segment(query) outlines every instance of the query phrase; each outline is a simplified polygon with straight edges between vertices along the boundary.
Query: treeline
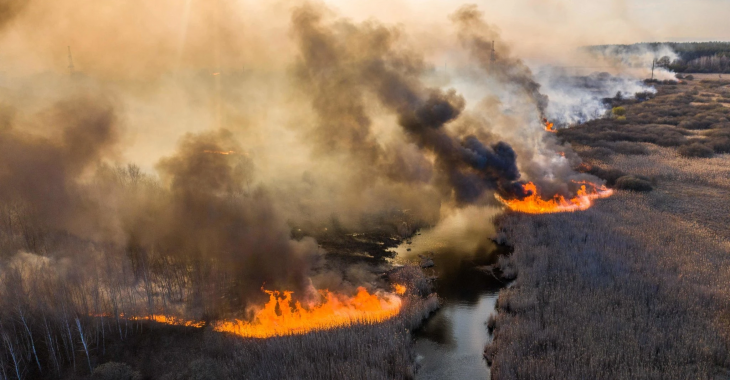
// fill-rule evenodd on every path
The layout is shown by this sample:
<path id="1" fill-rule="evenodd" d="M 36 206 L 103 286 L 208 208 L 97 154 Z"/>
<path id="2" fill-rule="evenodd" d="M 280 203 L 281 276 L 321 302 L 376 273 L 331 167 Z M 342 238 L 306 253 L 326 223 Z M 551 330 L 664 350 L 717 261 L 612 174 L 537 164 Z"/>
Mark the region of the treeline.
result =
<path id="1" fill-rule="evenodd" d="M 730 42 L 691 42 L 679 43 L 675 42 L 659 43 L 642 43 L 627 45 L 600 45 L 587 47 L 590 52 L 609 52 L 613 55 L 637 55 L 647 52 L 662 54 L 664 49 L 670 49 L 678 56 L 674 58 L 664 54 L 656 60 L 659 65 L 677 73 L 730 73 Z"/>
<path id="2" fill-rule="evenodd" d="M 730 73 L 730 56 L 726 55 L 718 55 L 708 56 L 697 58 L 689 61 L 681 60 L 676 60 L 666 66 L 669 69 L 674 72 L 681 73 Z"/>

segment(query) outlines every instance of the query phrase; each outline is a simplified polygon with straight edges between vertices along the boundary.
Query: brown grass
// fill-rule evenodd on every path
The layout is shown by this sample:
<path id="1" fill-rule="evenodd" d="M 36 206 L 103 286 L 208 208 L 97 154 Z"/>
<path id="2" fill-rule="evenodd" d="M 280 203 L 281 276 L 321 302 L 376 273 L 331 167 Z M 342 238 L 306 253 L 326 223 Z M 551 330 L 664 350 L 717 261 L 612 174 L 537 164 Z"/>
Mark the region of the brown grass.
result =
<path id="1" fill-rule="evenodd" d="M 675 146 L 662 147 L 643 141 L 649 155 L 610 154 L 591 159 L 590 164 L 605 170 L 614 170 L 651 179 L 655 190 L 648 192 L 617 191 L 615 196 L 603 200 L 585 213 L 536 215 L 508 214 L 500 223 L 507 237 L 514 246 L 513 260 L 519 272 L 515 285 L 501 292 L 494 342 L 486 351 L 493 360 L 493 378 L 500 379 L 700 379 L 727 378 L 730 368 L 730 231 L 728 223 L 730 212 L 730 154 L 718 154 L 711 158 L 683 158 Z M 696 114 L 671 116 L 678 124 Z M 615 126 L 605 124 L 599 131 L 609 135 Z M 592 131 L 586 129 L 579 136 L 590 142 Z M 628 117 L 642 109 L 627 106 Z M 691 87 L 709 86 L 698 78 Z M 578 152 L 589 152 L 590 148 L 581 148 Z"/>

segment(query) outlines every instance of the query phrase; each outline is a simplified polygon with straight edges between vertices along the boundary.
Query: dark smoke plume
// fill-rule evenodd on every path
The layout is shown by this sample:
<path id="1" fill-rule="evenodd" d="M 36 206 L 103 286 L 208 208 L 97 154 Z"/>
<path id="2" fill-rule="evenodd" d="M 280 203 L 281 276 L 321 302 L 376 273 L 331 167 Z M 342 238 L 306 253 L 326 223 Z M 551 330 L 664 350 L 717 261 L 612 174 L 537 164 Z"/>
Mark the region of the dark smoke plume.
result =
<path id="1" fill-rule="evenodd" d="M 483 20 L 483 13 L 474 5 L 465 5 L 450 17 L 458 29 L 459 38 L 464 46 L 468 48 L 473 57 L 477 59 L 481 67 L 496 79 L 505 84 L 517 86 L 535 103 L 540 117 L 544 117 L 549 101 L 548 97 L 540 92 L 540 84 L 536 82 L 530 69 L 519 59 L 510 56 L 508 46 L 501 41 L 499 33 Z"/>
<path id="2" fill-rule="evenodd" d="M 87 246 L 91 242 L 105 246 L 103 253 L 110 262 L 129 263 L 134 279 L 130 281 L 121 270 L 109 275 L 110 282 L 132 286 L 138 281 L 149 288 L 164 287 L 178 289 L 156 295 L 150 289 L 147 313 L 167 303 L 181 303 L 192 316 L 241 312 L 252 302 L 260 302 L 262 286 L 295 291 L 300 300 L 310 292 L 309 269 L 320 251 L 312 238 L 291 240 L 290 228 L 266 190 L 252 185 L 253 164 L 228 131 L 221 131 L 184 136 L 176 154 L 161 160 L 157 166 L 162 182 L 146 175 L 133 165 L 123 169 L 112 169 L 104 163 L 117 150 L 122 134 L 113 102 L 101 94 L 71 97 L 28 119 L 15 117 L 13 107 L 0 107 L 0 211 L 4 235 L 0 235 L 1 258 L 19 251 L 45 254 L 56 259 L 65 258 L 73 269 L 65 274 L 90 279 L 82 272 L 98 270 L 87 267 L 96 261 L 99 253 Z M 12 239 L 13 231 L 24 238 L 22 244 Z M 167 299 L 158 304 L 157 296 Z M 36 127 L 36 133 L 25 132 Z"/>
<path id="3" fill-rule="evenodd" d="M 504 142 L 485 145 L 473 136 L 456 137 L 445 129 L 444 125 L 459 118 L 465 107 L 465 100 L 453 90 L 446 91 L 425 86 L 419 77 L 427 67 L 421 57 L 398 46 L 398 32 L 373 22 L 357 25 L 344 21 L 329 26 L 323 25 L 321 11 L 311 6 L 306 6 L 294 11 L 293 28 L 298 40 L 302 58 L 298 70 L 300 76 L 306 78 L 313 87 L 319 90 L 313 102 L 326 130 L 342 128 L 339 133 L 361 132 L 365 137 L 360 141 L 369 141 L 368 117 L 359 99 L 368 94 L 377 98 L 382 105 L 397 115 L 399 124 L 407 137 L 424 151 L 435 155 L 436 183 L 448 197 L 452 194 L 459 204 L 476 202 L 486 190 L 496 190 L 509 197 L 524 197 L 526 193 L 519 179 L 515 152 Z M 367 149 L 367 154 L 378 159 L 379 149 Z M 347 89 L 346 104 L 342 100 L 341 88 Z M 361 150 L 354 150 L 356 156 Z"/>
<path id="4" fill-rule="evenodd" d="M 311 264 L 318 252 L 317 243 L 310 238 L 297 241 L 290 239 L 290 230 L 264 189 L 248 187 L 252 180 L 252 163 L 235 142 L 230 132 L 222 131 L 184 136 L 176 154 L 160 161 L 157 167 L 165 184 L 169 186 L 170 194 L 161 218 L 154 221 L 147 231 L 136 231 L 135 234 L 142 235 L 147 244 L 168 254 L 199 262 L 212 260 L 223 274 L 229 276 L 226 293 L 230 297 L 228 306 L 237 307 L 245 306 L 252 296 L 262 296 L 260 289 L 263 284 L 274 289 L 286 289 L 294 291 L 299 296 L 306 293 L 309 284 L 307 275 Z"/>
<path id="5" fill-rule="evenodd" d="M 2 0 L 0 3 L 0 29 L 4 28 L 8 24 L 32 1 L 29 0 Z"/>
<path id="6" fill-rule="evenodd" d="M 103 96 L 76 96 L 60 102 L 41 113 L 36 123 L 49 126 L 50 135 L 33 134 L 23 131 L 28 125 L 21 125 L 16 129 L 13 108 L 5 106 L 1 112 L 2 124 L 0 128 L 0 197 L 6 205 L 11 204 L 28 210 L 30 215 L 48 227 L 66 230 L 86 237 L 93 236 L 99 225 L 100 217 L 95 211 L 96 207 L 80 193 L 79 178 L 103 158 L 108 157 L 121 135 L 112 102 Z"/>

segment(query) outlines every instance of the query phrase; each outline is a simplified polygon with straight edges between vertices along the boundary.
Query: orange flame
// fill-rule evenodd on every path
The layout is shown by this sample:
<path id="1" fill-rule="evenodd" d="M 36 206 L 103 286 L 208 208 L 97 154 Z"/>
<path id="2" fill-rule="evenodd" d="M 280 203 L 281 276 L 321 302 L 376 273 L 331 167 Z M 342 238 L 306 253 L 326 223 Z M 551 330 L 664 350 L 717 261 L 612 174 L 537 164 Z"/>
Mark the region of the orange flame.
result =
<path id="1" fill-rule="evenodd" d="M 190 327 L 195 327 L 199 328 L 204 327 L 205 323 L 201 321 L 193 321 L 185 320 L 170 316 L 156 314 L 149 317 L 149 321 L 150 320 L 160 323 Z"/>
<path id="2" fill-rule="evenodd" d="M 394 290 L 396 294 L 401 295 L 405 294 L 406 290 L 407 290 L 406 286 L 399 284 L 394 284 Z"/>
<path id="3" fill-rule="evenodd" d="M 165 324 L 200 328 L 205 326 L 205 322 L 201 321 L 186 320 L 172 316 L 165 315 L 161 314 L 154 314 L 146 316 L 135 316 L 127 317 L 124 313 L 120 313 L 119 316 L 121 318 L 125 318 L 132 321 L 152 321 Z M 105 313 L 97 313 L 95 314 L 90 314 L 90 316 L 95 317 L 100 317 L 109 318 L 113 316 L 113 314 Z"/>
<path id="4" fill-rule="evenodd" d="M 317 330 L 329 329 L 361 323 L 375 323 L 384 321 L 399 314 L 402 302 L 400 297 L 387 293 L 382 296 L 371 294 L 364 287 L 359 287 L 356 296 L 350 297 L 336 294 L 326 290 L 318 291 L 326 301 L 306 310 L 298 301 L 292 305 L 292 292 L 264 291 L 271 296 L 263 308 L 255 313 L 253 323 L 236 319 L 232 321 L 220 321 L 213 324 L 215 331 L 232 333 L 245 337 L 262 338 L 301 334 Z M 187 320 L 163 314 L 154 314 L 147 316 L 139 316 L 125 317 L 133 321 L 151 321 L 171 325 L 201 328 L 205 326 L 205 321 Z M 407 287 L 395 284 L 397 294 L 404 294 Z M 109 317 L 109 314 L 94 314 L 99 317 Z M 124 313 L 119 316 L 125 318 Z"/>
<path id="5" fill-rule="evenodd" d="M 554 133 L 558 132 L 554 129 L 554 123 L 550 122 L 547 118 L 543 118 L 543 123 L 546 131 Z"/>
<path id="6" fill-rule="evenodd" d="M 568 199 L 556 194 L 552 199 L 546 200 L 541 199 L 535 183 L 529 182 L 525 185 L 525 189 L 533 193 L 524 199 L 506 200 L 497 195 L 495 195 L 498 200 L 514 211 L 533 214 L 571 212 L 585 210 L 591 207 L 595 199 L 610 197 L 613 193 L 613 190 L 587 182 L 576 182 L 582 184 L 575 197 Z M 587 190 L 586 186 L 591 186 L 591 191 Z"/>
<path id="7" fill-rule="evenodd" d="M 244 337 L 265 338 L 275 336 L 302 334 L 312 331 L 339 327 L 357 323 L 372 323 L 384 321 L 397 315 L 401 306 L 401 299 L 393 295 L 379 296 L 368 292 L 365 288 L 359 286 L 357 294 L 353 297 L 345 297 L 325 290 L 319 292 L 327 301 L 317 306 L 306 309 L 298 302 L 292 305 L 292 292 L 265 291 L 270 295 L 269 301 L 263 308 L 255 313 L 253 322 L 239 320 L 218 322 L 214 327 L 216 331 L 233 333 Z"/>

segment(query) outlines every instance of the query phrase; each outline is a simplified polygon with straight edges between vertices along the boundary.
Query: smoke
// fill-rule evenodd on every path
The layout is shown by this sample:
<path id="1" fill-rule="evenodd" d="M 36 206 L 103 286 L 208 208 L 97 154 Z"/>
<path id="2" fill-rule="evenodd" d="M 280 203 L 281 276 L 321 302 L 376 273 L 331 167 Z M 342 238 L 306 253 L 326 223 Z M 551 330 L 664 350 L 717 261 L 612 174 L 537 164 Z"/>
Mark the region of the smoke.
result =
<path id="1" fill-rule="evenodd" d="M 337 224 L 344 231 L 363 231 L 377 222 L 384 234 L 403 235 L 447 219 L 448 235 L 455 235 L 464 225 L 484 223 L 485 205 L 495 205 L 494 193 L 510 199 L 525 197 L 524 180 L 536 182 L 545 195 L 575 193 L 571 180 L 600 181 L 591 175 L 574 173 L 579 157 L 542 129 L 542 115 L 568 125 L 600 114 L 599 98 L 646 89 L 618 77 L 590 76 L 579 78 L 539 69 L 516 56 L 526 45 L 515 45 L 476 6 L 448 7 L 434 27 L 426 25 L 434 14 L 389 25 L 372 18 L 356 22 L 325 6 L 290 2 L 118 2 L 80 5 L 79 0 L 46 3 L 5 2 L 0 8 L 0 40 L 5 74 L 0 75 L 0 215 L 2 260 L 21 250 L 66 262 L 62 276 L 90 283 L 108 277 L 107 287 L 127 289 L 131 313 L 173 309 L 196 317 L 233 315 L 260 301 L 262 288 L 294 290 L 297 299 L 306 299 L 314 286 L 345 286 L 376 282 L 374 273 L 358 267 L 331 274 L 322 263 L 322 250 L 311 235 Z M 69 76 L 66 46 L 72 45 L 75 72 Z M 493 233 L 490 226 L 469 231 L 468 237 Z M 56 23 L 59 14 L 66 15 L 66 23 Z M 301 225 L 306 233 L 291 233 Z"/>
<path id="2" fill-rule="evenodd" d="M 679 56 L 670 46 L 663 44 L 635 44 L 633 45 L 616 45 L 598 46 L 583 48 L 589 55 L 593 62 L 602 65 L 606 65 L 619 70 L 624 76 L 632 76 L 636 78 L 650 78 L 652 74 L 652 68 L 654 78 L 660 80 L 671 80 L 675 79 L 674 74 L 666 68 L 654 63 L 664 59 L 668 63 L 678 60 Z"/>
<path id="3" fill-rule="evenodd" d="M 264 188 L 252 186 L 252 163 L 233 140 L 230 132 L 222 130 L 196 135 L 187 135 L 181 140 L 179 149 L 173 156 L 162 159 L 157 166 L 163 182 L 171 192 L 159 218 L 146 225 L 138 225 L 133 234 L 145 246 L 153 247 L 196 262 L 211 260 L 231 279 L 232 307 L 245 305 L 250 297 L 259 294 L 262 284 L 277 289 L 288 289 L 300 294 L 306 293 L 309 285 L 307 274 L 318 253 L 316 242 L 309 237 L 299 241 L 292 240 L 290 229 Z"/>
<path id="4" fill-rule="evenodd" d="M 30 0 L 4 0 L 0 5 L 0 30 L 6 26 L 9 23 L 26 7 Z"/>
<path id="5" fill-rule="evenodd" d="M 551 101 L 546 110 L 546 117 L 558 126 L 563 127 L 585 122 L 605 116 L 609 109 L 609 105 L 603 100 L 618 96 L 625 99 L 634 98 L 636 93 L 656 93 L 656 89 L 626 74 L 622 75 L 612 75 L 606 72 L 594 73 L 587 75 L 572 75 L 565 69 L 549 67 L 544 67 L 535 75 L 543 86 L 543 91 L 549 96 Z"/>
<path id="6" fill-rule="evenodd" d="M 197 287 L 190 295 L 189 308 L 219 313 L 232 309 L 242 310 L 252 298 L 258 298 L 261 285 L 293 290 L 305 298 L 310 287 L 307 273 L 320 252 L 313 239 L 291 240 L 289 227 L 265 189 L 252 185 L 253 165 L 230 132 L 224 130 L 184 136 L 176 153 L 160 161 L 157 166 L 162 182 L 147 177 L 134 166 L 114 171 L 102 162 L 119 149 L 123 129 L 118 120 L 115 102 L 102 93 L 73 95 L 26 120 L 8 105 L 2 109 L 2 128 L 0 132 L 0 197 L 3 201 L 3 215 L 8 219 L 6 234 L 16 231 L 26 240 L 23 248 L 51 255 L 68 255 L 81 269 L 87 266 L 93 253 L 83 249 L 68 251 L 72 242 L 58 239 L 65 234 L 102 243 L 115 242 L 124 246 L 124 252 L 132 261 L 133 270 L 138 277 L 149 276 L 155 262 L 166 259 L 171 263 L 196 263 L 194 279 L 204 280 L 228 297 L 222 305 L 204 300 L 203 287 Z M 43 133 L 30 133 L 33 124 L 41 124 Z M 8 234 L 2 239 L 8 249 Z M 108 254 L 119 254 L 114 248 Z"/>
<path id="7" fill-rule="evenodd" d="M 0 135 L 0 197 L 6 205 L 14 205 L 28 210 L 31 216 L 51 228 L 63 229 L 90 238 L 104 224 L 93 203 L 79 194 L 81 177 L 93 166 L 113 154 L 113 146 L 119 142 L 121 132 L 112 100 L 102 94 L 71 94 L 69 98 L 59 102 L 41 112 L 26 122 L 13 107 L 7 105 L 2 108 Z M 26 132 L 36 123 L 44 125 L 49 134 L 44 136 Z"/>
<path id="8" fill-rule="evenodd" d="M 505 85 L 518 87 L 527 95 L 537 108 L 540 117 L 544 117 L 549 98 L 540 92 L 540 84 L 536 82 L 530 69 L 519 59 L 510 56 L 510 49 L 500 38 L 499 32 L 483 20 L 483 13 L 474 5 L 465 5 L 451 16 L 452 21 L 457 25 L 460 42 L 468 48 L 481 67 L 496 79 Z"/>
<path id="9" fill-rule="evenodd" d="M 369 120 L 361 100 L 366 94 L 374 97 L 387 109 L 396 115 L 398 124 L 409 141 L 428 153 L 434 155 L 435 183 L 447 199 L 451 193 L 458 204 L 475 202 L 488 190 L 497 190 L 510 197 L 522 197 L 526 195 L 520 182 L 514 150 L 505 142 L 494 142 L 488 146 L 474 136 L 454 136 L 446 130 L 445 125 L 457 119 L 465 108 L 465 99 L 454 91 L 427 87 L 420 78 L 428 67 L 420 56 L 398 46 L 398 32 L 373 22 L 356 25 L 342 20 L 329 27 L 323 25 L 321 11 L 309 5 L 294 11 L 293 26 L 303 58 L 297 72 L 316 89 L 313 105 L 322 121 L 320 131 L 329 138 L 343 138 L 344 142 L 340 146 L 358 146 L 350 152 L 360 159 L 374 162 L 379 159 L 378 166 L 386 167 L 391 164 L 383 159 L 384 155 L 372 142 Z M 339 132 L 331 133 L 334 125 Z"/>

